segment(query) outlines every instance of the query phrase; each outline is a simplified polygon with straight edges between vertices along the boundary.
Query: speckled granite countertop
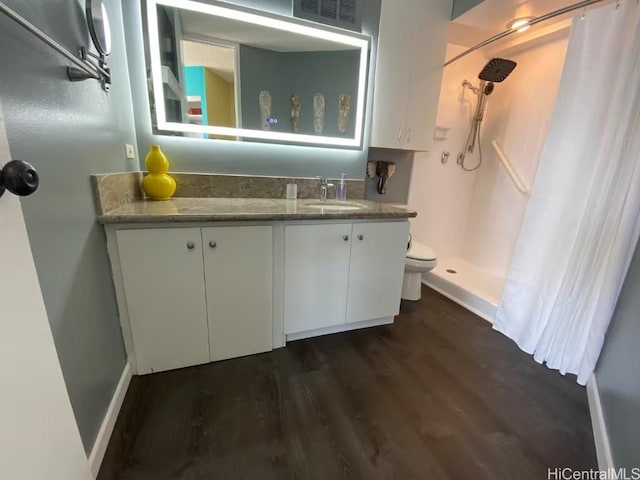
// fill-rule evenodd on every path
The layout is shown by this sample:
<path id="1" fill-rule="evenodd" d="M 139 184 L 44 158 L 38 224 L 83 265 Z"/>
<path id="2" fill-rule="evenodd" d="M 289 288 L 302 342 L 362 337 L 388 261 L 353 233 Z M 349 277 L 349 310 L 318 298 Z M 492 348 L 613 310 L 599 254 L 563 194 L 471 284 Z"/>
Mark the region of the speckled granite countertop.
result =
<path id="1" fill-rule="evenodd" d="M 242 198 L 187 198 L 183 197 L 165 201 L 138 200 L 124 205 L 99 216 L 98 221 L 103 224 L 128 223 L 192 222 L 235 221 L 274 221 L 297 220 L 358 219 L 383 219 L 416 217 L 416 212 L 382 203 L 378 203 L 365 200 L 350 200 L 346 202 L 326 201 L 326 208 L 312 207 L 322 203 L 318 200 L 311 199 L 292 201 L 281 199 Z M 335 204 L 351 208 L 347 210 L 330 209 Z"/>

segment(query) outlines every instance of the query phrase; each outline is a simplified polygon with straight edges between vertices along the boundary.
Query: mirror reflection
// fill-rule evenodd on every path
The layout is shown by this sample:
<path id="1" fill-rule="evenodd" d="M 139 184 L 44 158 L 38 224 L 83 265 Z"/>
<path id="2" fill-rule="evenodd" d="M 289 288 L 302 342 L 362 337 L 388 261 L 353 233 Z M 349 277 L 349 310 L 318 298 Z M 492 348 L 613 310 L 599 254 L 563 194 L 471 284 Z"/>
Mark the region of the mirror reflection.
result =
<path id="1" fill-rule="evenodd" d="M 184 1 L 185 8 L 176 8 L 155 0 L 147 0 L 147 10 L 151 69 L 153 81 L 152 112 L 157 132 L 168 132 L 192 137 L 237 140 L 255 139 L 357 146 L 361 143 L 368 39 L 361 34 L 343 33 L 329 27 L 325 30 L 307 26 L 310 22 L 271 15 L 262 17 L 246 9 L 234 10 Z M 200 7 L 214 9 L 207 12 L 193 10 Z"/>
<path id="2" fill-rule="evenodd" d="M 180 41 L 182 61 L 182 83 L 183 93 L 187 100 L 185 117 L 184 110 L 181 110 L 182 117 L 176 121 L 187 121 L 192 124 L 201 125 L 219 126 L 233 128 L 242 126 L 241 119 L 240 98 L 236 94 L 236 46 L 219 43 L 185 40 Z"/>

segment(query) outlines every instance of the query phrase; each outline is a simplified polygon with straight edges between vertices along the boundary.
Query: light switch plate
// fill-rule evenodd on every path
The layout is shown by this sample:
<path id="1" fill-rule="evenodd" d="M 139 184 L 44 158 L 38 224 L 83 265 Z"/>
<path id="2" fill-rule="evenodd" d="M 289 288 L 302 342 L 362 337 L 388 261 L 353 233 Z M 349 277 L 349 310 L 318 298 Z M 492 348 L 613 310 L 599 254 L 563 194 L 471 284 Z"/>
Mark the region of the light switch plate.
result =
<path id="1" fill-rule="evenodd" d="M 130 144 L 125 144 L 126 158 L 129 159 L 134 159 L 135 157 L 135 153 L 134 146 Z"/>

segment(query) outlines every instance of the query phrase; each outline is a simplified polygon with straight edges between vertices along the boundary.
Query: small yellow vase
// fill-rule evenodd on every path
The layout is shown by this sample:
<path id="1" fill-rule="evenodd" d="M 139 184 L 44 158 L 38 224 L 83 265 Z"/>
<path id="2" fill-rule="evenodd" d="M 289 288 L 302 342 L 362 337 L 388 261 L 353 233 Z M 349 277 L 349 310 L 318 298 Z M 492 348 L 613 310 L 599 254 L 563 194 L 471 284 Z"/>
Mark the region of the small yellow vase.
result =
<path id="1" fill-rule="evenodd" d="M 143 190 L 148 197 L 153 200 L 169 200 L 176 190 L 176 183 L 174 179 L 167 174 L 169 167 L 169 162 L 166 156 L 163 154 L 158 145 L 152 145 L 145 159 L 145 163 L 146 167 L 149 172 L 143 180 L 142 185 Z"/>

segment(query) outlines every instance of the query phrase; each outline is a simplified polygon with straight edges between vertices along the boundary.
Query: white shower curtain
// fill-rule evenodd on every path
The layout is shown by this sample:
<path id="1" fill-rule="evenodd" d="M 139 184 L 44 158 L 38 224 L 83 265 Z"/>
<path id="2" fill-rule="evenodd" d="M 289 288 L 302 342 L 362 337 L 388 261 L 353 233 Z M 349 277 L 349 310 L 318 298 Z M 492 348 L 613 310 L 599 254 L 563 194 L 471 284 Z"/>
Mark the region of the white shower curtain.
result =
<path id="1" fill-rule="evenodd" d="M 538 169 L 534 187 L 511 263 L 494 327 L 516 341 L 523 350 L 534 355 L 535 360 L 561 372 L 578 374 L 578 383 L 585 385 L 594 370 L 614 308 L 640 232 L 640 11 L 637 0 L 623 0 L 618 10 L 614 4 L 589 12 L 584 20 L 574 19 L 561 83 L 547 139 Z"/>

